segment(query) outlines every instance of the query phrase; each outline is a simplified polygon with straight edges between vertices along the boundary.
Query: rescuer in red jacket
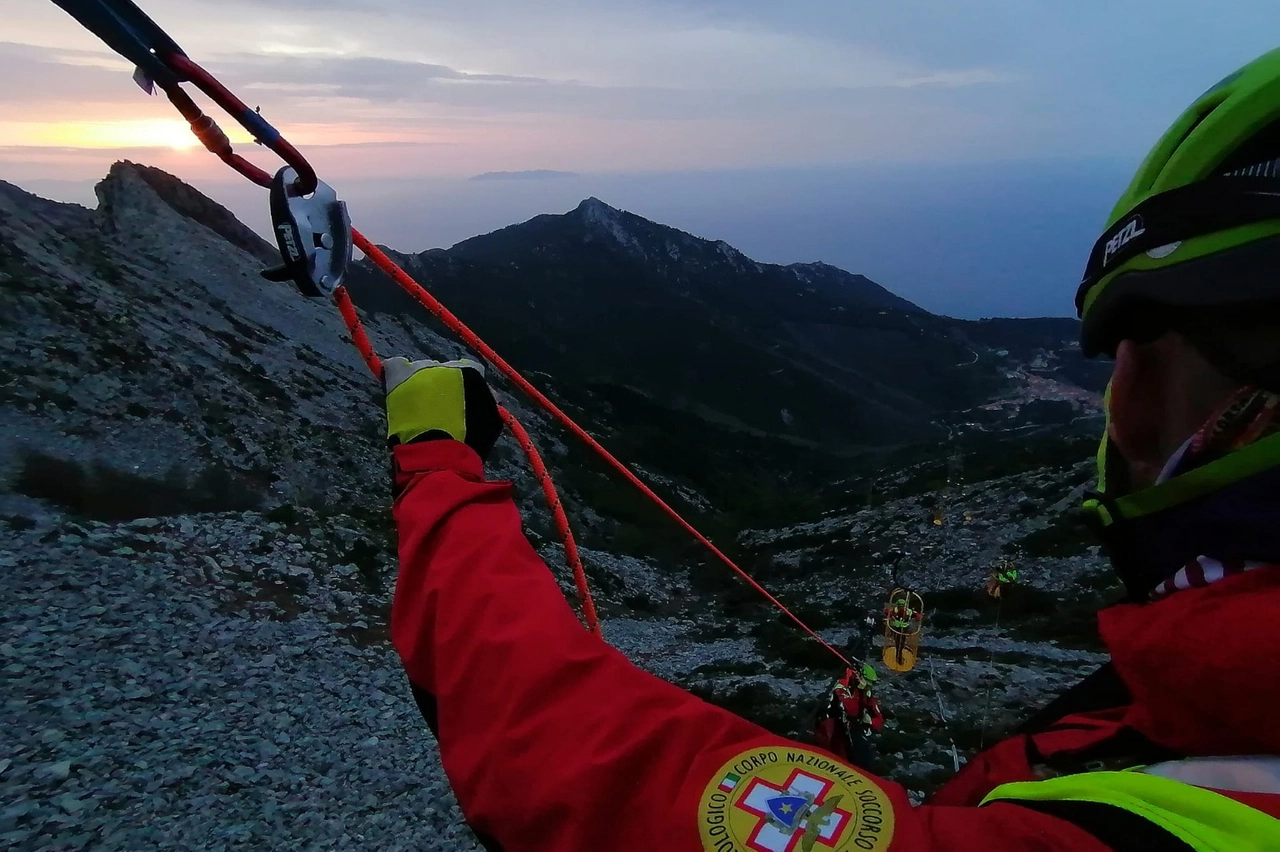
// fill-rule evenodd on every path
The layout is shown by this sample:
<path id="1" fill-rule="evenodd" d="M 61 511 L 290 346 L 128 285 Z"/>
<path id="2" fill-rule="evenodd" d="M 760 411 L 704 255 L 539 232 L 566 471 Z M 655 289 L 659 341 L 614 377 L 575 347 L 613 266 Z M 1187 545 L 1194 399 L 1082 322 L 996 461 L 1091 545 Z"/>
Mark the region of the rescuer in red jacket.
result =
<path id="1" fill-rule="evenodd" d="M 850 668 L 833 686 L 824 707 L 820 708 L 814 735 L 815 742 L 827 751 L 854 767 L 873 768 L 875 757 L 870 737 L 884 727 L 884 717 L 874 693 L 874 685 L 879 676 L 870 664 L 863 664 L 861 672 Z"/>
<path id="2" fill-rule="evenodd" d="M 385 376 L 401 566 L 392 613 L 392 636 L 467 821 L 489 850 L 730 852 L 1076 850 L 1280 850 L 1280 541 L 1280 147 L 1280 51 L 1258 59 L 1202 96 L 1155 147 L 1117 205 L 1091 256 L 1078 297 L 1084 351 L 1115 357 L 1097 491 L 1086 502 L 1131 601 L 1100 613 L 1098 625 L 1112 662 L 1028 720 L 1017 734 L 975 757 L 924 805 L 912 807 L 903 788 L 808 745 L 778 737 L 647 673 L 582 628 L 523 532 L 507 483 L 486 481 L 482 461 L 500 434 L 500 421 L 480 370 L 462 363 L 387 361 Z"/>

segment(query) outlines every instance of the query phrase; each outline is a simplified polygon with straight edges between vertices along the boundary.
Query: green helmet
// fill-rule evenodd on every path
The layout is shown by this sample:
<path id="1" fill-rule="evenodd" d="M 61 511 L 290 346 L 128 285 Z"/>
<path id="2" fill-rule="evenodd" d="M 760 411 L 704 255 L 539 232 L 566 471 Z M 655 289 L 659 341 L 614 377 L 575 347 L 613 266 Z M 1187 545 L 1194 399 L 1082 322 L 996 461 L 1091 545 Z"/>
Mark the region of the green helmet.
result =
<path id="1" fill-rule="evenodd" d="M 1085 355 L 1112 354 L 1123 338 L 1146 339 L 1164 331 L 1150 326 L 1151 306 L 1198 307 L 1280 302 L 1280 276 L 1274 271 L 1280 260 L 1280 52 L 1279 48 L 1260 57 L 1215 85 L 1185 111 L 1152 149 L 1112 211 L 1105 232 L 1095 245 L 1075 301 L 1083 324 L 1081 342 Z"/>
<path id="2" fill-rule="evenodd" d="M 876 670 L 868 663 L 864 663 L 862 670 L 863 679 L 869 682 L 874 682 L 878 680 L 878 676 Z"/>
<path id="3" fill-rule="evenodd" d="M 1111 213 L 1106 229 L 1093 250 L 1075 301 L 1082 322 L 1081 345 L 1085 355 L 1113 354 L 1122 340 L 1151 340 L 1174 327 L 1171 323 L 1189 309 L 1280 304 L 1280 90 L 1280 48 L 1257 58 L 1210 89 L 1183 113 L 1149 153 Z M 1201 467 L 1134 492 L 1106 433 L 1098 454 L 1098 489 L 1086 496 L 1084 506 L 1109 551 L 1115 570 L 1135 597 L 1145 596 L 1162 577 L 1160 569 L 1143 556 L 1150 548 L 1142 542 L 1163 542 L 1158 524 L 1173 523 L 1200 498 L 1280 466 L 1280 436 L 1272 436 Z M 1104 403 L 1110 415 L 1110 387 Z"/>

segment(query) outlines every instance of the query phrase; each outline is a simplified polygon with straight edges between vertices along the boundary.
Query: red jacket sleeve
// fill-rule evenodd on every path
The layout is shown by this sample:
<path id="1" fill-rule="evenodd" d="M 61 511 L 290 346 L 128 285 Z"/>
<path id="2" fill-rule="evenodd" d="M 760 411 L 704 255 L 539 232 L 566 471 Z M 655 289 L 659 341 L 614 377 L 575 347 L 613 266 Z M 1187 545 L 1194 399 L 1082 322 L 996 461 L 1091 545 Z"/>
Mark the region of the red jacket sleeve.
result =
<path id="1" fill-rule="evenodd" d="M 1057 819 L 1006 803 L 981 808 L 911 807 L 900 785 L 862 773 L 817 750 L 779 737 L 644 672 L 580 625 L 550 573 L 525 538 L 508 483 L 484 482 L 480 459 L 462 443 L 437 441 L 395 448 L 396 477 L 403 490 L 395 504 L 401 564 L 392 612 L 392 636 L 420 705 L 438 740 L 444 767 L 468 822 L 490 849 L 571 852 L 801 850 L 809 823 L 817 824 L 815 850 L 1103 850 L 1091 836 Z"/>

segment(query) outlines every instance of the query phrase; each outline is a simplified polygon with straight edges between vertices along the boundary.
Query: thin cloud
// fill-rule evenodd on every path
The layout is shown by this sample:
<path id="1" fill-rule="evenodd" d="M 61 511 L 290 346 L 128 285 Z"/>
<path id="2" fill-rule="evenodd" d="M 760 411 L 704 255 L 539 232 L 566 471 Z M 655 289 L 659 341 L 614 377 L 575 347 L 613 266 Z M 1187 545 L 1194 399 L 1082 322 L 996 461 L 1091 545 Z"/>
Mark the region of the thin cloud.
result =
<path id="1" fill-rule="evenodd" d="M 325 88 L 338 95 L 348 97 L 365 97 L 375 100 L 389 97 L 398 99 L 406 92 L 436 81 L 471 83 L 547 84 L 552 82 L 538 77 L 468 72 L 439 64 L 365 56 L 278 56 L 242 53 L 219 57 L 208 64 L 210 68 L 218 70 L 227 80 L 260 87 L 283 86 L 302 86 L 314 89 Z"/>
<path id="2" fill-rule="evenodd" d="M 533 169 L 521 171 L 491 171 L 472 176 L 468 180 L 474 182 L 497 181 L 529 181 L 573 179 L 581 176 L 575 172 L 541 169 Z"/>
<path id="3" fill-rule="evenodd" d="M 0 94 L 0 111 L 8 104 L 73 103 L 100 100 L 122 100 L 119 79 L 128 82 L 132 67 L 111 53 L 35 47 L 29 45 L 0 42 L 0 78 L 9 81 L 21 80 L 23 85 L 7 85 Z"/>
<path id="4" fill-rule="evenodd" d="M 912 88 L 922 86 L 939 86 L 948 87 L 971 86 L 1016 83 L 1020 80 L 1018 76 L 989 69 L 978 68 L 969 70 L 936 72 L 922 76 L 904 78 L 894 81 L 893 86 L 901 88 Z"/>
<path id="5" fill-rule="evenodd" d="M 489 111 L 493 114 L 572 114 L 608 120 L 682 120 L 712 117 L 759 118 L 769 112 L 777 116 L 808 110 L 840 110 L 873 106 L 913 108 L 894 91 L 931 86 L 960 86 L 1003 83 L 1011 78 L 991 71 L 943 72 L 911 77 L 899 76 L 843 84 L 758 88 L 703 84 L 678 87 L 598 84 L 524 76 L 467 72 L 444 65 L 371 57 L 283 57 L 239 53 L 208 63 L 237 91 L 280 94 L 313 102 L 329 101 L 336 116 L 351 108 L 342 101 L 407 108 L 414 104 Z"/>

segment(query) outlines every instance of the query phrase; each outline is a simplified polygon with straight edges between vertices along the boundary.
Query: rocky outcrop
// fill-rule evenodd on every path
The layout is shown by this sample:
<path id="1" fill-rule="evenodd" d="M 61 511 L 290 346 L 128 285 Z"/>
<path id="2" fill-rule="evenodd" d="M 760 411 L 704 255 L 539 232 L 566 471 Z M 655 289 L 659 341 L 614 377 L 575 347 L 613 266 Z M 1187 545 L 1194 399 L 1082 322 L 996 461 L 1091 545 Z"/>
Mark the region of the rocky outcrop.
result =
<path id="1" fill-rule="evenodd" d="M 251 253 L 242 246 L 250 232 L 217 205 L 164 173 L 121 163 L 97 188 L 103 204 L 98 211 L 51 203 L 11 188 L 0 194 L 0 289 L 4 330 L 0 344 L 0 489 L 56 498 L 110 501 L 110 495 L 57 493 L 60 482 L 47 482 L 51 459 L 78 465 L 91 493 L 108 471 L 180 490 L 212 477 L 264 505 L 282 502 L 347 506 L 384 504 L 386 466 L 377 386 L 347 340 L 346 330 L 330 304 L 301 297 L 292 287 L 262 280 L 263 242 Z M 423 327 L 385 319 L 369 321 L 369 332 L 382 350 L 451 358 L 460 348 Z"/>
<path id="2" fill-rule="evenodd" d="M 271 245 L 238 220 L 233 213 L 177 178 L 159 169 L 123 160 L 114 164 L 107 178 L 96 186 L 100 212 L 111 230 L 129 232 L 134 226 L 130 214 L 150 207 L 157 199 L 180 215 L 209 229 L 232 245 L 268 264 L 278 265 L 279 257 L 276 247 Z M 136 181 L 144 183 L 154 194 L 154 199 L 136 189 Z"/>

